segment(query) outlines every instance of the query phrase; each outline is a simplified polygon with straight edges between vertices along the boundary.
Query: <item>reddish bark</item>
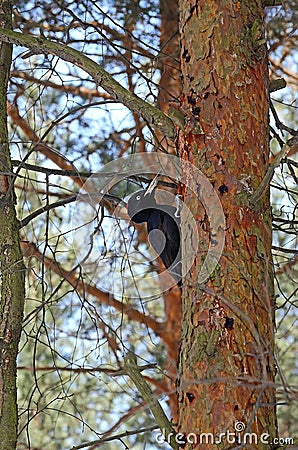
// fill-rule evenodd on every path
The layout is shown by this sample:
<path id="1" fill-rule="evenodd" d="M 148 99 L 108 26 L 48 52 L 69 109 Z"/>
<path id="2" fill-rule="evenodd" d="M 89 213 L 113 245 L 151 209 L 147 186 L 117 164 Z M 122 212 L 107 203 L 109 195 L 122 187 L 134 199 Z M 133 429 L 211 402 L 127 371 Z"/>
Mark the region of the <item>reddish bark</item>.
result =
<path id="1" fill-rule="evenodd" d="M 249 196 L 258 186 L 268 167 L 269 156 L 268 125 L 268 79 L 267 56 L 263 38 L 263 12 L 261 2 L 191 1 L 180 0 L 181 57 L 183 84 L 182 108 L 187 118 L 184 132 L 180 132 L 178 142 L 180 155 L 201 170 L 212 183 L 222 202 L 226 219 L 226 242 L 224 251 L 215 272 L 205 286 L 196 285 L 197 274 L 205 257 L 209 241 L 209 225 L 205 211 L 200 205 L 199 196 L 186 191 L 185 199 L 197 219 L 200 247 L 183 300 L 183 324 L 179 389 L 179 430 L 183 433 L 213 433 L 234 432 L 236 421 L 243 421 L 247 431 L 253 431 L 259 436 L 266 431 L 273 438 L 276 432 L 273 352 L 273 284 L 271 254 L 271 214 L 268 194 L 264 195 L 257 205 L 250 207 Z M 223 448 L 218 444 L 204 443 L 204 449 Z M 250 448 L 268 448 L 259 441 Z"/>

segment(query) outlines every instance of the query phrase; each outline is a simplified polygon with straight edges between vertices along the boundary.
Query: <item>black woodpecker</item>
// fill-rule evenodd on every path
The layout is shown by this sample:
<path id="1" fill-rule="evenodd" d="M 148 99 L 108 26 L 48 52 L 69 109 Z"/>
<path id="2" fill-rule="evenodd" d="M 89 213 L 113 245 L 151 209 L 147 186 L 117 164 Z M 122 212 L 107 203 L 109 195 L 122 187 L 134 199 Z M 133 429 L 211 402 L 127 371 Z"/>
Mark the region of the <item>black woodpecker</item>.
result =
<path id="1" fill-rule="evenodd" d="M 138 224 L 146 222 L 149 241 L 153 248 L 160 257 L 164 265 L 181 290 L 182 285 L 181 280 L 181 260 L 180 237 L 180 217 L 177 208 L 171 205 L 157 204 L 155 198 L 155 188 L 154 179 L 147 189 L 138 191 L 132 195 L 128 201 L 127 206 L 128 215 L 132 221 Z"/>

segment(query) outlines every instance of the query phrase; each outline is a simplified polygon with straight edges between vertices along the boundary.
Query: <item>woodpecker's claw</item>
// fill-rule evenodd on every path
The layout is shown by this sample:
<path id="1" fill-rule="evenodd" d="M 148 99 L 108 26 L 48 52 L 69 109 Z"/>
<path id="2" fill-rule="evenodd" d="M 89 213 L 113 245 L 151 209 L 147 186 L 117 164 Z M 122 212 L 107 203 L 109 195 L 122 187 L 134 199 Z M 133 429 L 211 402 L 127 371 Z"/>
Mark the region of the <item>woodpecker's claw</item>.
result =
<path id="1" fill-rule="evenodd" d="M 180 217 L 180 213 L 182 209 L 183 204 L 182 203 L 181 198 L 182 200 L 182 195 L 178 194 L 175 196 L 176 210 L 174 214 L 175 217 L 178 218 Z"/>

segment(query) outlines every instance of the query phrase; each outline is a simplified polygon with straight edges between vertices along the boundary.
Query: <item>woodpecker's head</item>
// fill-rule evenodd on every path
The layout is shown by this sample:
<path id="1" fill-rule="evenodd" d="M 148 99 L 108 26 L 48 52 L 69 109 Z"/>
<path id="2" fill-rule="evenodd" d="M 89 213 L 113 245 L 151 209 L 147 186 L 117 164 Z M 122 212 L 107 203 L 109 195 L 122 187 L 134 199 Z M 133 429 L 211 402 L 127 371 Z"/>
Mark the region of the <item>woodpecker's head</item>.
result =
<path id="1" fill-rule="evenodd" d="M 145 214 L 148 210 L 156 207 L 156 204 L 154 196 L 154 192 L 148 194 L 146 190 L 140 190 L 133 194 L 128 201 L 127 206 L 127 211 L 130 219 L 138 223 L 140 222 L 136 216 L 143 212 Z M 142 222 L 144 221 L 146 220 L 142 220 Z"/>
<path id="2" fill-rule="evenodd" d="M 157 175 L 150 184 L 147 189 L 142 190 L 138 191 L 132 195 L 128 201 L 127 206 L 127 211 L 130 218 L 137 223 L 141 223 L 145 221 L 145 217 L 146 213 L 149 209 L 156 208 L 156 202 L 154 194 L 155 189 L 157 185 L 158 181 L 157 179 L 159 175 Z"/>

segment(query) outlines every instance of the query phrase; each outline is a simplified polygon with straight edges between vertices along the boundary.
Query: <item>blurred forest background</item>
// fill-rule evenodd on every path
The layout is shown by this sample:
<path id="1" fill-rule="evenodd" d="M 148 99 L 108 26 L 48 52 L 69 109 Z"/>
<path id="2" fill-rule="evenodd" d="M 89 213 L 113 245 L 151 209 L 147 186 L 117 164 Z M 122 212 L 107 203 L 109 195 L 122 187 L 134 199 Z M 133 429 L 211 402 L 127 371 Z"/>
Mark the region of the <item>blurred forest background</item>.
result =
<path id="1" fill-rule="evenodd" d="M 159 364 L 145 374 L 166 411 L 169 395 L 167 350 L 163 338 L 156 332 L 164 321 L 165 300 L 151 280 L 146 281 L 146 271 L 141 291 L 122 291 L 123 260 L 129 246 L 133 253 L 136 270 L 156 270 L 147 246 L 143 228 L 135 229 L 123 214 L 120 223 L 113 218 L 114 202 L 108 198 L 100 209 L 95 226 L 73 200 L 89 176 L 117 158 L 139 152 L 152 152 L 156 138 L 144 120 L 116 101 L 93 82 L 90 76 L 74 65 L 47 54 L 33 54 L 22 47 L 15 46 L 8 95 L 9 130 L 17 199 L 17 211 L 21 226 L 21 243 L 27 268 L 24 327 L 18 361 L 19 449 L 67 449 L 99 438 L 108 439 L 127 430 L 135 431 L 131 436 L 105 442 L 104 449 L 149 449 L 165 448 L 155 441 L 155 432 L 140 433 L 156 424 L 130 380 L 124 376 L 113 377 L 113 371 L 120 367 L 123 353 L 129 349 L 135 352 L 144 364 Z M 179 55 L 177 48 L 177 29 L 173 28 L 173 2 L 164 0 L 59 1 L 20 1 L 14 7 L 13 26 L 15 30 L 66 44 L 82 52 L 97 62 L 120 83 L 132 92 L 166 112 L 179 94 Z M 297 148 L 293 148 L 282 160 L 270 185 L 274 223 L 273 251 L 275 268 L 276 308 L 276 362 L 278 367 L 277 390 L 279 426 L 282 436 L 293 436 L 297 431 L 297 391 L 294 386 L 297 375 L 297 189 Z M 270 126 L 272 159 L 295 133 L 297 126 L 297 98 L 298 66 L 297 41 L 297 2 L 289 0 L 276 7 L 265 8 L 271 80 L 285 79 L 286 87 L 271 93 L 271 108 Z M 85 236 L 93 230 L 98 251 L 94 263 L 87 267 L 74 250 L 86 244 Z M 130 179 L 116 186 L 111 194 L 123 198 L 145 185 L 139 180 Z M 168 151 L 171 146 L 164 137 L 157 137 Z M 113 296 L 105 293 L 113 288 Z"/>

